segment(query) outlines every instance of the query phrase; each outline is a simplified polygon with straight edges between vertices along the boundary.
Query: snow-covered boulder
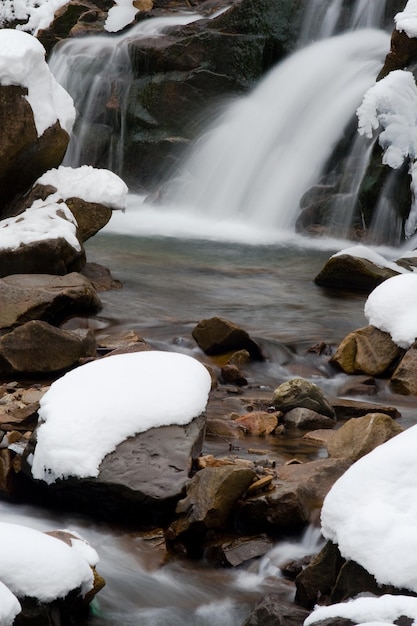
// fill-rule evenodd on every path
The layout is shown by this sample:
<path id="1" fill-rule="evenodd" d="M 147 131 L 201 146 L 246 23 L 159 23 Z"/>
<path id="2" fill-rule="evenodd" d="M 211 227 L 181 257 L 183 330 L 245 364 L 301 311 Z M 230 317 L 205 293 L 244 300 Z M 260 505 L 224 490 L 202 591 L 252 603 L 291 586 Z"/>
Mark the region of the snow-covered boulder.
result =
<path id="1" fill-rule="evenodd" d="M 0 527 L 0 549 L 2 556 L 0 568 L 0 619 L 2 626 L 11 626 L 18 614 L 19 623 L 54 623 L 64 617 L 73 620 L 80 619 L 86 612 L 88 604 L 94 596 L 105 584 L 103 579 L 96 574 L 95 567 L 99 560 L 96 552 L 79 534 L 66 531 L 56 531 L 45 533 L 23 525 L 1 522 Z"/>
<path id="2" fill-rule="evenodd" d="M 56 381 L 42 398 L 39 413 L 41 422 L 37 432 L 37 440 L 33 455 L 28 457 L 31 490 L 41 489 L 49 499 L 56 498 L 67 506 L 81 508 L 97 516 L 127 521 L 135 520 L 136 524 L 160 523 L 173 511 L 189 477 L 193 461 L 201 452 L 205 428 L 205 409 L 211 385 L 211 378 L 206 368 L 193 358 L 183 354 L 154 351 L 146 351 L 106 357 L 78 367 Z"/>
<path id="3" fill-rule="evenodd" d="M 29 189 L 35 180 L 49 169 L 58 166 L 64 157 L 75 116 L 75 111 L 71 97 L 65 91 L 56 81 L 50 72 L 45 60 L 45 50 L 38 40 L 27 33 L 11 29 L 0 29 L 0 48 L 2 52 L 0 60 L 0 125 L 2 129 L 2 135 L 0 143 L 0 216 L 5 213 L 6 205 L 17 195 Z"/>

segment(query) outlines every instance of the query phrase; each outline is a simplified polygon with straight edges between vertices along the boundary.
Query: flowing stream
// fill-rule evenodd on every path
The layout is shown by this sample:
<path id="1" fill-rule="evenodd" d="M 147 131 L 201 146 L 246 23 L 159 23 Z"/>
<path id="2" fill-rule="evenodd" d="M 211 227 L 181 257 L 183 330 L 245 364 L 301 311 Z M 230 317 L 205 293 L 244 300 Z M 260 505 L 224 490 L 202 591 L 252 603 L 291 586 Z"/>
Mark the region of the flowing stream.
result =
<path id="1" fill-rule="evenodd" d="M 123 289 L 100 294 L 104 308 L 97 317 L 85 322 L 97 331 L 98 339 L 111 332 L 135 330 L 155 347 L 198 354 L 191 336 L 192 327 L 202 318 L 219 315 L 239 323 L 261 343 L 267 355 L 266 362 L 250 370 L 250 384 L 255 388 L 270 389 L 292 376 L 300 375 L 319 383 L 327 393 L 340 396 L 347 377 L 330 372 L 326 358 L 311 357 L 306 348 L 321 341 L 336 344 L 350 331 L 366 324 L 363 295 L 336 293 L 318 288 L 312 281 L 330 254 L 348 245 L 346 241 L 326 240 L 314 243 L 292 234 L 300 197 L 317 179 L 337 140 L 378 72 L 389 45 L 389 34 L 374 28 L 380 25 L 386 4 L 381 0 L 356 0 L 351 13 L 351 32 L 335 36 L 343 4 L 340 0 L 309 1 L 299 51 L 271 71 L 249 96 L 238 100 L 199 142 L 184 169 L 188 171 L 187 181 L 173 180 L 176 196 L 175 205 L 155 207 L 132 193 L 126 213 L 115 213 L 107 228 L 87 243 L 88 260 L 105 264 L 123 284 Z M 72 527 L 88 539 L 100 555 L 99 571 L 108 582 L 94 603 L 94 614 L 87 623 L 93 626 L 241 626 L 256 600 L 270 589 L 291 600 L 295 589 L 280 575 L 279 564 L 318 551 L 321 534 L 312 527 L 298 541 L 281 540 L 263 559 L 235 570 L 217 570 L 204 563 L 164 562 L 160 534 L 144 535 L 28 507 L 2 503 L 2 519 L 45 529 Z M 51 66 L 58 79 L 73 96 L 84 117 L 77 136 L 73 137 L 67 161 L 74 165 L 83 163 L 84 137 L 99 100 L 108 101 L 121 66 L 125 65 L 125 34 L 117 37 L 89 37 L 68 42 L 52 57 Z M 412 421 L 412 406 L 405 400 L 394 396 L 381 383 L 375 400 L 400 405 L 405 426 Z M 109 167 L 121 172 L 124 124 L 121 119 L 119 136 L 109 158 Z M 323 454 L 322 450 L 309 451 L 298 441 L 287 455 L 309 458 Z M 155 29 L 155 35 L 165 24 L 148 20 L 126 36 L 138 35 L 138 28 Z M 118 97 L 123 100 L 129 78 L 125 73 L 119 81 Z M 395 256 L 394 250 L 385 250 L 386 255 Z"/>

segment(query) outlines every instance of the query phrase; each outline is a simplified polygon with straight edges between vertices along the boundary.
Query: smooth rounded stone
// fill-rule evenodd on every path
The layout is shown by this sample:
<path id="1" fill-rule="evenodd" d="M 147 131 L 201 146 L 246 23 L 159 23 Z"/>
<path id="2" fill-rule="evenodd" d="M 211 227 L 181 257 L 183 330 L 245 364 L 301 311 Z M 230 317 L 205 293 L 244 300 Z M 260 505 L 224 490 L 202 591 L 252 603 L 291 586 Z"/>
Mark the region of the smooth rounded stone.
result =
<path id="1" fill-rule="evenodd" d="M 305 619 L 309 616 L 310 612 L 296 605 L 284 600 L 281 594 L 269 593 L 261 598 L 252 610 L 249 616 L 242 626 L 303 626 Z"/>
<path id="2" fill-rule="evenodd" d="M 187 496 L 178 502 L 176 512 L 179 517 L 171 524 L 168 535 L 170 541 L 179 540 L 193 544 L 197 536 L 201 538 L 210 529 L 225 530 L 230 522 L 233 509 L 238 499 L 245 493 L 249 486 L 256 479 L 256 474 L 252 469 L 227 465 L 219 467 L 207 467 L 197 472 L 187 486 Z"/>
<path id="3" fill-rule="evenodd" d="M 250 355 L 252 359 L 259 360 L 263 360 L 263 356 L 259 347 L 249 336 L 247 332 L 232 322 L 218 317 L 201 320 L 192 331 L 192 336 L 200 348 L 208 355 L 216 355 L 239 350 L 246 350 Z"/>
<path id="4" fill-rule="evenodd" d="M 37 319 L 56 324 L 70 315 L 85 314 L 96 314 L 101 308 L 101 303 L 90 281 L 80 274 L 74 272 L 61 276 L 46 274 L 16 274 L 0 278 L 0 328 L 11 328 L 29 321 Z"/>
<path id="5" fill-rule="evenodd" d="M 376 447 L 384 443 L 404 430 L 397 422 L 387 415 L 382 413 L 371 413 L 362 417 L 351 419 L 344 424 L 337 430 L 333 432 L 327 443 L 327 449 L 330 457 L 347 457 L 355 461 L 372 451 Z"/>
<path id="6" fill-rule="evenodd" d="M 296 378 L 283 383 L 273 391 L 272 403 L 275 408 L 285 413 L 295 408 L 300 407 L 306 408 L 331 418 L 335 418 L 335 412 L 333 408 L 326 399 L 320 388 L 316 385 L 302 378 Z"/>
<path id="7" fill-rule="evenodd" d="M 297 407 L 285 413 L 282 419 L 282 423 L 287 427 L 297 428 L 303 430 L 334 428 L 335 424 L 335 420 L 310 409 L 302 407 Z"/>
<path id="8" fill-rule="evenodd" d="M 280 412 L 271 413 L 263 411 L 254 411 L 238 417 L 234 421 L 234 423 L 239 425 L 247 432 L 256 436 L 265 436 L 274 433 L 279 423 Z"/>
<path id="9" fill-rule="evenodd" d="M 246 499 L 242 502 L 237 513 L 237 523 L 242 532 L 247 533 L 272 532 L 285 531 L 297 529 L 310 522 L 316 516 L 322 505 L 324 499 L 331 487 L 352 463 L 350 459 L 331 459 L 327 458 L 309 462 L 286 465 L 279 468 L 276 477 L 273 482 L 274 489 Z"/>
<path id="10" fill-rule="evenodd" d="M 390 384 L 392 389 L 397 393 L 404 395 L 417 395 L 417 344 L 414 344 L 406 353 L 395 370 L 391 378 Z"/>
<path id="11" fill-rule="evenodd" d="M 96 357 L 96 347 L 94 335 L 91 331 L 64 331 L 42 321 L 34 320 L 20 326 L 0 338 L 0 372 L 7 375 L 37 373 L 51 373 L 60 372 L 79 364 L 80 360 L 87 357 Z"/>
<path id="12" fill-rule="evenodd" d="M 233 420 L 225 418 L 211 418 L 207 420 L 206 434 L 213 437 L 217 437 L 226 438 L 230 440 L 242 438 L 244 436 L 245 430 L 242 426 L 238 424 Z"/>
<path id="13" fill-rule="evenodd" d="M 315 278 L 315 283 L 319 286 L 354 290 L 369 293 L 377 286 L 387 279 L 400 274 L 400 270 L 397 272 L 392 269 L 385 267 L 380 267 L 367 259 L 357 257 L 346 254 L 341 254 L 332 257 L 328 260 L 323 268 Z"/>
<path id="14" fill-rule="evenodd" d="M 369 326 L 356 330 L 348 334 L 342 341 L 337 349 L 335 354 L 330 358 L 329 362 L 339 367 L 345 372 L 349 374 L 357 374 L 361 373 L 373 376 L 377 376 L 383 374 L 391 365 L 404 351 L 393 342 L 389 333 L 380 330 L 369 324 Z"/>

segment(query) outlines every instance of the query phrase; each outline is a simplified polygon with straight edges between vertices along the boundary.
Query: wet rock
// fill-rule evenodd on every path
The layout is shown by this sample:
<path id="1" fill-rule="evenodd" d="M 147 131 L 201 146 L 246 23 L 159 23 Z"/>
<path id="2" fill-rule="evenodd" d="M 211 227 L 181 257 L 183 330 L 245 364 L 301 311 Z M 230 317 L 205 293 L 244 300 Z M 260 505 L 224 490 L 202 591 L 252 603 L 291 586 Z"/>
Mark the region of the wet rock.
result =
<path id="1" fill-rule="evenodd" d="M 284 600 L 280 594 L 269 593 L 259 600 L 242 626 L 303 626 L 304 622 L 309 615 L 309 611 L 296 606 L 293 604 Z"/>
<path id="2" fill-rule="evenodd" d="M 346 254 L 339 254 L 330 258 L 315 279 L 315 283 L 320 286 L 327 287 L 347 289 L 364 292 L 369 294 L 373 289 L 387 279 L 400 273 L 386 267 L 380 267 L 367 259 L 357 257 Z"/>
<path id="3" fill-rule="evenodd" d="M 280 412 L 271 413 L 262 411 L 254 411 L 238 417 L 234 420 L 234 424 L 238 424 L 243 427 L 245 431 L 257 436 L 263 436 L 273 434 L 279 423 Z"/>
<path id="4" fill-rule="evenodd" d="M 310 409 L 301 407 L 297 407 L 287 412 L 283 415 L 282 422 L 286 427 L 298 428 L 302 430 L 308 430 L 324 428 L 334 428 L 335 424 L 335 420 L 325 415 L 322 415 Z"/>
<path id="5" fill-rule="evenodd" d="M 329 404 L 320 388 L 316 385 L 300 378 L 296 378 L 282 384 L 274 390 L 272 401 L 273 406 L 281 411 L 286 412 L 299 407 L 310 409 L 328 417 L 335 418 L 335 413 L 333 407 Z"/>
<path id="6" fill-rule="evenodd" d="M 392 418 L 385 414 L 379 413 L 371 413 L 361 417 L 349 420 L 341 426 L 341 428 L 334 432 L 327 442 L 327 448 L 330 457 L 349 457 L 354 462 L 371 451 L 376 447 L 384 443 L 397 434 L 403 432 L 403 428 L 396 423 Z"/>
<path id="7" fill-rule="evenodd" d="M 346 396 L 369 396 L 377 393 L 377 384 L 375 378 L 371 376 L 361 375 L 351 375 L 338 389 L 338 394 L 343 397 Z"/>
<path id="8" fill-rule="evenodd" d="M 218 317 L 214 317 L 209 319 L 205 319 L 199 322 L 196 327 L 192 330 L 192 336 L 200 348 L 208 355 L 216 355 L 238 350 L 247 350 L 251 356 L 252 359 L 263 360 L 263 356 L 259 347 L 249 336 L 247 332 L 232 322 Z"/>
<path id="9" fill-rule="evenodd" d="M 386 76 L 389 72 L 400 69 L 404 69 L 417 59 L 417 43 L 415 38 L 410 38 L 405 32 L 394 29 L 392 33 L 390 50 L 386 57 L 383 67 L 378 75 L 377 80 L 380 80 Z"/>
<path id="10" fill-rule="evenodd" d="M 209 563 L 218 566 L 237 567 L 254 559 L 264 556 L 273 546 L 273 541 L 266 536 L 254 537 L 235 538 L 230 540 L 222 541 L 218 543 L 210 543 L 205 552 L 205 557 Z"/>
<path id="11" fill-rule="evenodd" d="M 373 376 L 377 376 L 383 374 L 403 352 L 392 340 L 389 334 L 370 325 L 354 331 L 348 334 L 339 346 L 336 352 L 330 359 L 330 363 L 335 364 L 348 374 L 354 374 L 363 373 Z"/>
<path id="12" fill-rule="evenodd" d="M 122 288 L 122 283 L 118 280 L 113 278 L 109 269 L 95 262 L 87 262 L 80 273 L 88 279 L 97 291 L 105 291 Z"/>
<path id="13" fill-rule="evenodd" d="M 401 414 L 396 407 L 382 405 L 375 403 L 339 398 L 331 398 L 331 403 L 336 413 L 337 420 L 345 420 L 353 417 L 356 418 L 366 415 L 368 413 L 375 413 L 375 412 L 387 414 L 394 419 L 401 417 Z"/>
<path id="14" fill-rule="evenodd" d="M 207 422 L 206 434 L 211 436 L 227 438 L 227 440 L 239 439 L 243 436 L 245 431 L 244 427 L 237 423 L 233 420 L 221 418 L 209 418 Z"/>
<path id="15" fill-rule="evenodd" d="M 30 468 L 26 461 L 19 479 L 18 489 L 22 496 L 31 501 L 89 514 L 97 518 L 142 528 L 166 525 L 173 517 L 176 504 L 183 494 L 194 462 L 201 453 L 205 427 L 205 415 L 202 414 L 184 426 L 174 425 L 155 428 L 128 438 L 116 447 L 114 451 L 106 456 L 100 465 L 98 478 L 78 479 L 72 476 L 49 485 L 41 481 L 33 481 Z"/>
<path id="16" fill-rule="evenodd" d="M 36 319 L 46 321 L 52 324 L 57 324 L 65 318 L 71 315 L 84 314 L 95 314 L 101 309 L 101 303 L 89 280 L 77 273 L 71 273 L 64 276 L 57 276 L 46 274 L 16 274 L 0 278 L 0 301 L 2 305 L 0 309 L 0 328 L 11 328 Z"/>
<path id="17" fill-rule="evenodd" d="M 417 395 L 417 344 L 415 343 L 405 354 L 393 374 L 390 382 L 391 388 L 397 393 L 405 395 Z"/>
<path id="18" fill-rule="evenodd" d="M 299 528 L 310 522 L 320 509 L 324 498 L 334 483 L 348 468 L 351 464 L 350 459 L 320 459 L 312 462 L 292 464 L 280 467 L 273 482 L 274 489 L 265 493 L 246 499 L 241 503 L 237 516 L 237 523 L 242 532 L 274 532 L 291 529 Z"/>
<path id="19" fill-rule="evenodd" d="M 46 171 L 60 165 L 65 154 L 69 140 L 69 135 L 57 122 L 49 128 L 39 137 L 37 131 L 31 106 L 26 98 L 28 92 L 24 87 L 12 85 L 0 85 L 0 126 L 2 130 L 2 136 L 0 144 L 0 218 L 7 212 L 7 205 L 18 195 L 29 189 L 37 179 Z"/>
<path id="20" fill-rule="evenodd" d="M 233 509 L 237 501 L 244 493 L 256 477 L 255 473 L 252 469 L 232 466 L 225 466 L 221 467 L 208 467 L 198 472 L 187 486 L 187 496 L 178 503 L 176 511 L 179 516 L 171 525 L 168 532 L 168 537 L 171 542 L 181 540 L 191 551 L 201 549 L 200 540 L 210 530 L 225 530 L 230 523 Z"/>
<path id="21" fill-rule="evenodd" d="M 38 208 L 30 208 L 19 215 L 0 222 L 0 229 L 7 229 L 11 236 L 11 247 L 0 247 L 0 277 L 16 274 L 53 274 L 62 275 L 74 271 L 78 272 L 82 269 L 86 261 L 84 248 L 75 237 L 76 228 L 73 216 L 65 204 L 55 203 Z M 24 243 L 27 239 L 27 233 L 33 231 L 29 243 Z M 41 231 L 42 227 L 50 235 L 47 239 Z M 14 241 L 22 242 L 14 245 Z M 55 229 L 51 230 L 54 223 Z M 32 226 L 36 222 L 36 227 Z"/>
<path id="22" fill-rule="evenodd" d="M 19 375 L 31 373 L 50 373 L 63 371 L 79 364 L 81 358 L 95 356 L 96 352 L 95 339 L 91 331 L 77 332 L 64 331 L 54 327 L 45 322 L 36 320 L 26 323 L 0 338 L 0 371 L 5 375 Z"/>
<path id="23" fill-rule="evenodd" d="M 245 386 L 249 383 L 243 374 L 242 374 L 237 366 L 232 364 L 227 364 L 221 368 L 221 375 L 225 383 L 234 384 L 238 386 Z"/>

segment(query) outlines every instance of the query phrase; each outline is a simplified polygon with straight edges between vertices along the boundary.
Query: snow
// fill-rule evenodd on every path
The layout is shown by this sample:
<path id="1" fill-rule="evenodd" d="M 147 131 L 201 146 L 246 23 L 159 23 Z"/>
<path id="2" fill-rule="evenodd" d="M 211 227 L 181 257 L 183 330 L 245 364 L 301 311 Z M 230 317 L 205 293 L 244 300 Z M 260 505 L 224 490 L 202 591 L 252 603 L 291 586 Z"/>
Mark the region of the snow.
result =
<path id="1" fill-rule="evenodd" d="M 379 142 L 384 151 L 382 162 L 394 169 L 399 168 L 407 157 L 415 160 L 417 153 L 417 88 L 412 73 L 404 70 L 397 70 L 391 72 L 384 78 L 371 87 L 365 94 L 361 106 L 357 109 L 358 123 L 358 132 L 371 138 L 374 131 L 381 127 Z"/>
<path id="2" fill-rule="evenodd" d="M 51 169 L 40 177 L 36 182 L 43 185 L 52 185 L 58 189 L 58 197 L 64 200 L 74 197 L 78 197 L 88 202 L 101 204 L 112 209 L 118 209 L 125 210 L 127 202 L 128 187 L 122 179 L 112 172 L 105 169 L 98 169 L 91 166 L 84 165 L 80 167 L 74 168 L 61 166 L 56 169 Z"/>
<path id="3" fill-rule="evenodd" d="M 410 210 L 407 220 L 405 222 L 404 229 L 405 237 L 409 238 L 415 233 L 417 226 L 417 162 L 413 162 L 410 166 L 409 172 L 411 176 L 411 186 L 410 184 L 412 198 Z"/>
<path id="4" fill-rule="evenodd" d="M 417 598 L 399 595 L 397 596 L 387 594 L 377 598 L 373 597 L 362 597 L 348 602 L 336 604 L 331 606 L 317 608 L 305 621 L 303 626 L 309 626 L 325 619 L 336 617 L 342 617 L 367 626 L 374 626 L 391 624 L 397 619 L 402 616 L 417 619 Z"/>
<path id="5" fill-rule="evenodd" d="M 38 136 L 42 136 L 45 130 L 53 125 L 58 121 L 63 129 L 70 134 L 75 120 L 75 110 L 72 99 L 66 91 L 60 86 L 51 73 L 45 60 L 45 50 L 40 42 L 30 34 L 21 31 L 10 29 L 0 29 L 0 85 L 20 85 L 28 90 L 26 98 L 32 109 Z"/>
<path id="6" fill-rule="evenodd" d="M 32 472 L 34 478 L 50 483 L 69 476 L 88 477 L 98 476 L 101 460 L 126 438 L 154 427 L 174 424 L 185 425 L 204 411 L 211 386 L 211 378 L 206 368 L 194 358 L 183 354 L 158 351 L 143 352 L 110 356 L 88 363 L 73 370 L 54 382 L 41 400 L 39 412 L 41 424 L 37 432 L 37 443 L 33 457 Z"/>
<path id="7" fill-rule="evenodd" d="M 116 0 L 115 6 L 111 7 L 108 13 L 108 16 L 105 23 L 105 30 L 109 32 L 116 32 L 121 30 L 133 21 L 138 10 L 133 4 L 132 0 Z"/>
<path id="8" fill-rule="evenodd" d="M 0 249 L 16 250 L 20 246 L 46 240 L 64 238 L 75 250 L 79 251 L 81 247 L 76 235 L 76 221 L 68 207 L 63 203 L 51 202 L 47 204 L 41 200 L 38 200 L 28 209 L 18 216 L 5 219 L 0 221 Z"/>
<path id="9" fill-rule="evenodd" d="M 21 607 L 19 602 L 12 592 L 0 581 L 0 622 L 1 626 L 12 626 L 15 618 L 21 611 Z"/>
<path id="10" fill-rule="evenodd" d="M 342 250 L 334 254 L 331 258 L 343 255 L 347 255 L 358 258 L 370 261 L 375 265 L 381 268 L 388 268 L 400 273 L 404 273 L 409 271 L 395 263 L 389 261 L 376 251 L 360 244 Z"/>
<path id="11" fill-rule="evenodd" d="M 408 0 L 408 1 L 403 11 L 396 14 L 395 18 L 396 30 L 400 31 L 404 31 L 410 38 L 417 37 L 417 0 Z"/>
<path id="12" fill-rule="evenodd" d="M 19 597 L 29 596 L 37 599 L 42 602 L 50 602 L 57 598 L 64 598 L 70 591 L 80 588 L 82 596 L 93 588 L 93 573 L 90 566 L 98 562 L 98 556 L 91 547 L 91 553 L 94 557 L 94 563 L 90 563 L 81 550 L 75 549 L 66 543 L 54 537 L 28 527 L 9 523 L 0 523 L 0 579 L 12 593 Z"/>
<path id="13" fill-rule="evenodd" d="M 417 457 L 415 453 L 417 442 L 417 426 L 413 426 L 372 451 L 352 465 L 333 486 L 325 499 L 321 513 L 322 533 L 325 538 L 337 544 L 343 557 L 357 562 L 373 575 L 379 584 L 387 584 L 417 592 L 417 537 L 415 530 L 417 523 L 417 483 L 415 479 L 417 468 Z"/>
<path id="14" fill-rule="evenodd" d="M 0 7 L 0 28 L 5 24 L 14 20 L 18 20 L 24 23 L 16 27 L 37 35 L 38 30 L 47 28 L 53 20 L 55 12 L 63 6 L 68 3 L 68 0 L 2 0 Z"/>
<path id="15" fill-rule="evenodd" d="M 364 309 L 365 315 L 371 325 L 390 334 L 393 341 L 402 348 L 409 348 L 414 342 L 417 337 L 417 273 L 408 273 L 389 278 L 375 288 L 368 297 Z"/>

